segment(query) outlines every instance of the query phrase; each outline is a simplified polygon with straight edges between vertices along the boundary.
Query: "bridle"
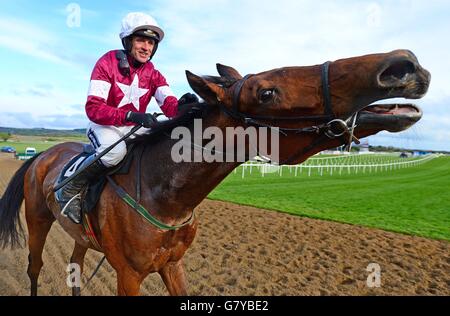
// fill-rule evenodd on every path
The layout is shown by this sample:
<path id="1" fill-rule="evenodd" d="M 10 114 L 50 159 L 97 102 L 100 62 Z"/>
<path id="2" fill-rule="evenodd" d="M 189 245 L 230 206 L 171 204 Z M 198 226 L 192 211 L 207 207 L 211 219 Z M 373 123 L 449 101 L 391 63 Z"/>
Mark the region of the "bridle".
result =
<path id="1" fill-rule="evenodd" d="M 264 127 L 274 129 L 284 136 L 288 136 L 288 133 L 314 133 L 322 136 L 305 148 L 279 164 L 287 164 L 295 160 L 295 159 L 328 139 L 333 139 L 348 136 L 344 141 L 349 151 L 352 141 L 359 141 L 354 135 L 354 130 L 356 126 L 357 112 L 344 121 L 336 116 L 332 108 L 329 78 L 329 67 L 331 63 L 328 61 L 321 65 L 321 76 L 324 114 L 320 115 L 289 117 L 266 116 L 249 114 L 239 111 L 239 102 L 242 89 L 246 81 L 254 75 L 251 74 L 247 75 L 235 83 L 232 95 L 232 105 L 231 109 L 227 107 L 220 101 L 219 106 L 223 112 L 234 119 L 240 121 L 249 126 Z M 326 122 L 321 124 L 313 125 L 308 127 L 294 128 L 281 127 L 268 124 L 261 121 L 315 121 Z"/>

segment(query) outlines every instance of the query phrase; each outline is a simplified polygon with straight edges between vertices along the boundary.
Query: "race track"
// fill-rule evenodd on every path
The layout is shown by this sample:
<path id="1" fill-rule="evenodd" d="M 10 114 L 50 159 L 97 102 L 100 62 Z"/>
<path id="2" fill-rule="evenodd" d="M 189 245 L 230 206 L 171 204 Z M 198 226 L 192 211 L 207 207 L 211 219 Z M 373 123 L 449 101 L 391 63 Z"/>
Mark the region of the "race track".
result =
<path id="1" fill-rule="evenodd" d="M 206 200 L 197 209 L 197 215 L 200 219 L 199 232 L 185 257 L 189 293 L 193 295 L 450 295 L 450 243 L 398 234 L 362 227 L 298 217 L 229 203 Z M 43 256 L 44 265 L 40 278 L 39 295 L 70 295 L 71 291 L 66 285 L 66 269 L 74 242 L 55 222 L 48 237 Z M 28 252 L 26 248 L 14 250 L 0 250 L 0 295 L 29 295 L 29 281 L 26 273 Z M 106 261 L 96 276 L 87 287 L 82 288 L 82 295 L 114 295 L 116 291 L 115 272 Z M 12 159 L 9 155 L 0 155 L 0 192 L 3 192 L 11 176 L 21 163 Z M 168 295 L 159 275 L 155 274 L 149 276 L 142 285 L 141 292 L 145 295 Z M 365 270 L 370 263 L 377 263 L 381 269 L 381 286 L 377 288 L 366 286 L 369 273 Z M 86 256 L 84 281 L 91 274 L 102 255 L 90 250 Z"/>

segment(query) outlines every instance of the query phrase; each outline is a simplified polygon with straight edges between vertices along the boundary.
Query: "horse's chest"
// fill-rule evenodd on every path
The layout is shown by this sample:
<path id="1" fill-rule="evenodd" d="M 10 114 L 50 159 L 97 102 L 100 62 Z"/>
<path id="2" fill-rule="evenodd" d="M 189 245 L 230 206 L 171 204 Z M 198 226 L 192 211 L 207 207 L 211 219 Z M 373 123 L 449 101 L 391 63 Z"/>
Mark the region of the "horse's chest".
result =
<path id="1" fill-rule="evenodd" d="M 185 227 L 179 230 L 175 231 L 158 232 L 147 236 L 139 241 L 134 243 L 132 242 L 124 249 L 125 254 L 129 261 L 132 261 L 134 266 L 138 266 L 143 269 L 155 272 L 160 270 L 165 265 L 169 262 L 174 262 L 178 261 L 182 258 L 194 239 L 197 227 L 196 224 L 189 227 Z"/>

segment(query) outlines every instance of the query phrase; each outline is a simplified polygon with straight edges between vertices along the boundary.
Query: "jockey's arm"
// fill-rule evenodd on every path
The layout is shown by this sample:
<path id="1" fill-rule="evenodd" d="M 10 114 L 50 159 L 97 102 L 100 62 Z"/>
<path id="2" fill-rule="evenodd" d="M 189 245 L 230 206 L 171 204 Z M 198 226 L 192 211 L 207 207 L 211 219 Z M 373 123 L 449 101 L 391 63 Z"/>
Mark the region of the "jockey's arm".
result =
<path id="1" fill-rule="evenodd" d="M 158 105 L 166 117 L 171 118 L 175 117 L 177 113 L 178 107 L 178 100 L 167 83 L 165 78 L 157 71 L 156 76 L 155 76 L 157 88 L 155 92 L 154 96 Z"/>
<path id="2" fill-rule="evenodd" d="M 90 120 L 100 125 L 108 125 L 121 126 L 126 125 L 126 119 L 127 111 L 119 108 L 115 108 L 111 107 L 106 104 L 106 100 L 101 97 L 89 95 L 88 98 L 85 109 L 87 115 Z"/>
<path id="3" fill-rule="evenodd" d="M 92 73 L 85 110 L 89 119 L 94 122 L 101 125 L 111 125 L 120 126 L 127 125 L 126 118 L 127 111 L 121 108 L 112 107 L 107 105 L 107 100 L 111 87 L 114 83 L 108 69 L 108 62 L 106 54 L 96 64 Z"/>

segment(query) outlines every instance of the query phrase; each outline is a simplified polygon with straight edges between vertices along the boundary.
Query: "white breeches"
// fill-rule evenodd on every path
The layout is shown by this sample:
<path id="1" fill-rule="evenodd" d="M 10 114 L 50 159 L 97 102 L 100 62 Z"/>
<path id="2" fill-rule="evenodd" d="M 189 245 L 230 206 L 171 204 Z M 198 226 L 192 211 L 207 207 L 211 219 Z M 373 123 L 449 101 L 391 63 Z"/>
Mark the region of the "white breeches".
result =
<path id="1" fill-rule="evenodd" d="M 93 122 L 89 122 L 87 130 L 87 136 L 98 154 L 105 150 L 107 148 L 129 132 L 135 126 L 120 126 L 122 127 L 99 125 Z M 122 141 L 100 159 L 103 164 L 107 167 L 112 167 L 118 165 L 124 158 L 127 152 L 125 141 Z M 151 130 L 147 128 L 142 127 L 129 138 L 131 139 L 135 137 L 135 135 L 143 135 Z"/>

